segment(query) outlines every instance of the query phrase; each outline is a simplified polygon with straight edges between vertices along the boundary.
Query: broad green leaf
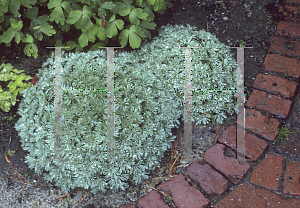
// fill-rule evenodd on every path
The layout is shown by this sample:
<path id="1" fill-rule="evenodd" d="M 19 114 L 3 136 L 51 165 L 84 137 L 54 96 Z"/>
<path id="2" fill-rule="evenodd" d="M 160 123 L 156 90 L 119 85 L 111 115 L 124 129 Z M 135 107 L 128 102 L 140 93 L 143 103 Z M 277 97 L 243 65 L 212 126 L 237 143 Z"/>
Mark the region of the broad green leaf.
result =
<path id="1" fill-rule="evenodd" d="M 0 8 L 0 16 L 3 17 L 4 13 L 7 13 L 8 11 L 8 9 L 9 1 L 2 1 L 1 4 L 2 2 L 2 6 Z M 1 20 L 0 22 L 2 22 Z"/>
<path id="2" fill-rule="evenodd" d="M 11 106 L 10 102 L 8 101 L 11 96 L 12 96 L 11 94 L 7 92 L 2 92 L 4 93 L 0 93 L 0 100 L 3 100 L 1 101 L 0 102 L 0 107 L 4 112 L 8 112 L 10 110 L 10 106 Z"/>
<path id="3" fill-rule="evenodd" d="M 134 2 L 131 0 L 122 0 L 125 4 L 130 5 Z"/>
<path id="4" fill-rule="evenodd" d="M 55 43 L 55 47 L 63 47 L 65 45 L 61 43 L 63 42 L 59 39 L 57 39 Z"/>
<path id="5" fill-rule="evenodd" d="M 0 94 L 0 100 L 6 100 L 8 96 L 8 94 L 11 94 L 6 91 L 5 91 L 1 93 Z"/>
<path id="6" fill-rule="evenodd" d="M 15 17 L 20 17 L 21 15 L 18 11 L 20 7 L 21 3 L 20 5 L 20 0 L 10 0 L 9 4 L 10 10 L 13 14 Z"/>
<path id="7" fill-rule="evenodd" d="M 102 17 L 100 18 L 106 17 L 106 10 L 101 7 L 99 7 L 98 10 L 98 17 Z"/>
<path id="8" fill-rule="evenodd" d="M 27 56 L 31 57 L 32 53 L 34 58 L 35 58 L 38 56 L 37 52 L 38 50 L 36 45 L 34 44 L 27 44 L 24 49 L 24 53 L 28 55 Z M 26 35 L 28 35 L 27 33 Z"/>
<path id="9" fill-rule="evenodd" d="M 156 0 L 155 3 L 154 7 L 153 5 L 154 11 L 155 11 L 159 13 L 163 13 L 161 12 L 166 9 L 165 1 L 163 0 Z"/>
<path id="10" fill-rule="evenodd" d="M 130 30 L 126 29 L 121 32 L 118 38 L 122 40 L 120 42 L 122 47 L 125 47 L 127 44 L 129 38 L 129 40 L 130 45 L 133 49 L 141 47 L 140 46 L 141 40 L 142 39 L 138 36 L 144 37 L 146 37 L 145 36 L 141 30 L 138 26 L 132 25 L 130 28 Z"/>
<path id="11" fill-rule="evenodd" d="M 50 0 L 48 4 L 47 5 L 48 9 L 56 8 L 57 7 L 61 5 L 61 0 Z"/>
<path id="12" fill-rule="evenodd" d="M 50 16 L 45 15 L 41 15 L 43 16 L 40 16 L 37 18 L 31 21 L 30 25 L 30 29 L 34 29 L 32 28 L 38 26 L 43 25 L 48 25 L 49 17 Z"/>
<path id="13" fill-rule="evenodd" d="M 27 44 L 24 49 L 24 51 L 27 55 L 27 56 L 31 57 L 31 53 L 33 53 L 33 50 L 31 48 L 31 44 Z"/>
<path id="14" fill-rule="evenodd" d="M 12 93 L 16 88 L 16 83 L 15 82 L 11 82 L 6 86 L 9 87 L 9 92 Z"/>
<path id="15" fill-rule="evenodd" d="M 15 81 L 16 85 L 17 86 L 21 86 L 23 82 L 22 83 L 23 79 L 20 77 L 16 77 Z"/>
<path id="16" fill-rule="evenodd" d="M 29 8 L 25 10 L 25 13 L 28 18 L 33 20 L 34 19 L 37 17 L 38 13 L 38 7 L 32 7 L 34 8 Z"/>
<path id="17" fill-rule="evenodd" d="M 133 9 L 130 14 L 129 17 L 130 23 L 133 24 L 138 25 L 140 24 L 140 20 L 138 19 L 141 19 L 146 20 L 148 15 L 147 13 L 143 12 L 143 9 L 139 8 L 135 8 L 137 9 Z"/>
<path id="18" fill-rule="evenodd" d="M 62 6 L 57 6 L 52 12 L 50 15 L 50 21 L 55 21 L 57 25 L 59 23 L 63 25 L 64 25 L 65 19 L 62 8 L 60 7 Z"/>
<path id="19" fill-rule="evenodd" d="M 61 4 L 61 5 L 68 14 L 71 14 L 69 13 L 73 10 L 70 3 L 65 1 Z"/>
<path id="20" fill-rule="evenodd" d="M 143 2 L 143 0 L 136 0 L 136 4 L 139 6 L 141 6 Z"/>
<path id="21" fill-rule="evenodd" d="M 124 29 L 123 28 L 124 22 L 122 20 L 118 19 L 117 20 L 109 22 L 106 27 L 107 37 L 109 38 L 113 38 L 111 37 L 117 36 L 118 33 L 117 28 L 120 30 Z M 115 18 L 110 18 L 113 19 Z"/>
<path id="22" fill-rule="evenodd" d="M 29 79 L 33 79 L 34 78 L 28 75 L 23 79 L 26 81 L 31 80 Z"/>
<path id="23" fill-rule="evenodd" d="M 62 31 L 60 32 L 68 32 L 70 29 L 70 24 L 66 22 L 65 21 L 64 25 L 58 24 L 58 28 Z"/>
<path id="24" fill-rule="evenodd" d="M 6 64 L 2 63 L 2 66 L 1 64 L 0 68 L 4 68 L 3 69 L 0 74 L 0 75 L 5 72 L 10 72 L 13 68 L 13 67 L 10 63 Z"/>
<path id="25" fill-rule="evenodd" d="M 14 96 L 12 98 L 14 99 L 12 100 L 11 101 L 14 106 L 13 101 L 15 101 L 14 98 L 16 98 L 18 94 L 18 92 L 23 90 L 25 88 L 20 87 L 18 88 L 15 89 L 15 90 L 11 92 Z"/>
<path id="26" fill-rule="evenodd" d="M 81 47 L 83 47 L 87 46 L 89 41 L 91 42 L 95 42 L 95 35 L 96 33 L 95 28 L 91 31 L 87 31 L 83 32 L 81 36 L 78 39 L 78 41 Z"/>
<path id="27" fill-rule="evenodd" d="M 22 21 L 18 21 L 14 19 L 10 18 L 11 25 L 11 29 L 12 28 L 15 30 L 20 31 L 22 29 L 23 25 Z"/>
<path id="28" fill-rule="evenodd" d="M 75 10 L 71 12 L 68 17 L 66 21 L 67 23 L 71 24 L 75 24 L 81 17 L 83 12 L 80 10 Z"/>
<path id="29" fill-rule="evenodd" d="M 109 10 L 113 9 L 116 5 L 112 2 L 105 2 L 100 6 L 104 9 L 108 9 Z"/>
<path id="30" fill-rule="evenodd" d="M 115 15 L 112 15 L 109 20 L 108 22 L 113 22 L 115 19 Z"/>
<path id="31" fill-rule="evenodd" d="M 153 29 L 154 30 L 156 26 L 157 25 L 153 22 L 151 22 L 151 24 L 149 20 L 144 20 L 141 22 L 141 26 L 148 29 Z"/>
<path id="32" fill-rule="evenodd" d="M 99 49 L 99 47 L 105 47 L 107 44 L 104 42 L 101 41 L 93 45 L 90 49 L 90 51 L 100 50 Z"/>
<path id="33" fill-rule="evenodd" d="M 144 7 L 144 13 L 145 11 L 148 15 L 147 19 L 150 21 L 153 21 L 155 17 L 155 16 L 152 11 L 150 7 L 149 6 L 145 6 L 147 7 Z"/>
<path id="34" fill-rule="evenodd" d="M 66 50 L 71 50 L 76 47 L 77 44 L 73 41 L 67 41 L 66 45 L 67 44 L 66 46 L 69 46 L 71 48 L 66 48 Z"/>
<path id="35" fill-rule="evenodd" d="M 27 37 L 23 39 L 22 38 L 22 42 L 29 43 L 33 43 L 33 39 L 31 35 L 27 34 L 26 35 Z"/>
<path id="36" fill-rule="evenodd" d="M 112 14 L 116 14 L 120 12 L 118 11 L 124 10 L 127 6 L 127 5 L 121 2 L 115 2 L 115 6 L 116 5 L 111 11 L 114 13 Z"/>
<path id="37" fill-rule="evenodd" d="M 156 0 L 147 0 L 147 4 L 152 6 L 153 4 L 154 6 L 155 1 Z"/>
<path id="38" fill-rule="evenodd" d="M 87 29 L 93 26 L 94 25 L 90 19 L 89 15 L 85 13 L 83 13 L 82 16 L 81 21 L 80 28 L 85 29 Z"/>
<path id="39" fill-rule="evenodd" d="M 12 69 L 11 71 L 16 72 L 14 73 L 19 74 L 23 72 L 24 72 L 24 70 Z"/>
<path id="40" fill-rule="evenodd" d="M 143 33 L 145 36 L 146 37 L 150 39 L 151 39 L 151 33 L 146 29 L 142 27 L 140 28 Z"/>
<path id="41" fill-rule="evenodd" d="M 3 73 L 5 74 L 0 74 L 0 80 L 3 81 L 7 81 L 11 79 L 10 73 Z"/>
<path id="42" fill-rule="evenodd" d="M 40 29 L 41 26 L 37 26 L 33 28 L 34 32 L 34 36 L 40 41 L 42 41 L 43 37 L 43 36 Z"/>
<path id="43" fill-rule="evenodd" d="M 83 8 L 83 13 L 85 14 L 92 15 L 92 13 L 90 9 L 87 5 L 84 5 Z"/>
<path id="44" fill-rule="evenodd" d="M 8 30 L 4 32 L 2 36 L 2 42 L 9 43 L 10 43 L 13 38 L 15 35 L 15 30 L 10 27 L 11 28 L 6 29 Z"/>
<path id="45" fill-rule="evenodd" d="M 101 24 L 102 19 L 97 19 L 96 21 L 97 27 L 98 25 L 97 30 L 97 36 L 100 40 L 104 40 L 106 39 L 105 28 L 102 27 Z"/>
<path id="46" fill-rule="evenodd" d="M 53 26 L 48 25 L 44 25 L 46 26 L 43 26 L 40 28 L 41 32 L 42 32 L 48 36 L 52 36 L 52 34 L 56 34 L 56 32 L 53 28 L 52 30 Z"/>
<path id="47" fill-rule="evenodd" d="M 38 2 L 35 0 L 28 0 L 24 1 L 24 0 L 20 2 L 22 2 L 22 6 L 23 5 L 27 8 L 31 9 L 33 7 L 30 5 L 34 5 Z"/>
<path id="48" fill-rule="evenodd" d="M 13 96 L 11 100 L 11 103 L 13 107 L 16 103 L 16 96 Z M 18 92 L 14 93 L 12 94 L 17 94 Z"/>
<path id="49" fill-rule="evenodd" d="M 123 10 L 119 11 L 119 13 L 121 16 L 125 16 L 129 14 L 131 10 L 132 9 L 128 6 Z"/>

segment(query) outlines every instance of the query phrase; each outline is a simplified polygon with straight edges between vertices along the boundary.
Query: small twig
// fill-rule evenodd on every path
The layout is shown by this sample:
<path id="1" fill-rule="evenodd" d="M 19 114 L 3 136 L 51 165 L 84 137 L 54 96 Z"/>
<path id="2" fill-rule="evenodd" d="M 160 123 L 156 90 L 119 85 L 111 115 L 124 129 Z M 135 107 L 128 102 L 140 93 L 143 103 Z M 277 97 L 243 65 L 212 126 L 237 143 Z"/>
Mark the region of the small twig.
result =
<path id="1" fill-rule="evenodd" d="M 191 181 L 189 178 L 186 174 L 184 174 L 190 183 L 196 188 L 197 188 Z"/>
<path id="2" fill-rule="evenodd" d="M 168 196 L 166 197 L 171 198 L 168 194 L 162 193 L 164 192 L 159 191 L 159 189 L 154 189 L 156 188 L 152 187 L 143 181 L 146 185 L 155 190 L 159 192 L 165 196 Z M 175 206 L 172 201 L 172 204 L 175 208 Z"/>
<path id="3" fill-rule="evenodd" d="M 74 208 L 78 206 L 86 197 L 90 192 L 92 190 L 89 190 L 87 194 L 79 201 L 81 202 L 78 202 L 78 203 Z"/>
<path id="4" fill-rule="evenodd" d="M 8 155 L 7 157 L 6 149 L 5 152 L 5 157 L 8 163 L 10 164 L 14 171 L 17 175 L 17 177 L 21 180 L 25 179 L 24 180 L 26 179 L 18 173 L 14 167 L 11 161 L 10 162 Z"/>
<path id="5" fill-rule="evenodd" d="M 159 190 L 165 181 L 164 180 L 158 188 L 158 190 Z"/>
<path id="6" fill-rule="evenodd" d="M 23 183 L 24 183 L 24 184 L 36 187 L 36 186 L 29 183 L 22 175 L 17 172 L 12 163 L 7 155 L 6 150 L 5 151 L 5 157 L 8 163 L 10 164 L 14 171 L 18 179 L 22 180 L 20 181 L 19 181 L 15 179 L 13 179 L 17 181 Z M 12 179 L 14 178 L 10 178 Z"/>
<path id="7" fill-rule="evenodd" d="M 11 177 L 8 178 L 12 179 L 15 180 L 15 181 L 23 183 L 25 185 L 33 186 L 36 187 L 36 186 L 29 183 L 26 183 L 22 181 L 20 181 Z"/>
<path id="8" fill-rule="evenodd" d="M 22 189 L 21 193 L 22 195 L 25 185 L 24 183 Z"/>
<path id="9" fill-rule="evenodd" d="M 219 130 L 222 125 L 221 124 L 218 128 L 214 138 L 212 142 L 213 145 L 214 142 L 216 137 Z"/>
<path id="10" fill-rule="evenodd" d="M 9 158 L 6 152 L 6 149 L 5 152 L 5 156 L 6 160 L 10 165 L 13 169 L 16 175 L 16 177 L 20 180 L 14 179 L 16 178 L 9 177 L 9 178 L 19 182 L 23 183 L 22 191 L 21 194 L 23 193 L 25 185 L 33 186 L 36 187 L 36 186 L 29 183 L 22 175 L 17 172 Z M 7 173 L 9 176 L 11 175 Z"/>
<path id="11" fill-rule="evenodd" d="M 53 201 L 57 200 L 58 199 L 62 198 L 71 194 L 75 192 L 74 190 L 73 192 L 71 192 L 67 194 L 61 196 L 52 200 Z"/>
<path id="12" fill-rule="evenodd" d="M 170 176 L 172 169 L 177 160 L 181 155 L 181 153 L 180 153 L 175 160 L 169 170 L 168 178 Z M 174 172 L 175 174 L 175 170 L 174 168 Z"/>
<path id="13" fill-rule="evenodd" d="M 151 178 L 151 181 L 153 179 L 154 180 L 161 179 L 170 178 L 178 176 L 179 175 L 172 175 L 174 176 L 163 177 Z"/>

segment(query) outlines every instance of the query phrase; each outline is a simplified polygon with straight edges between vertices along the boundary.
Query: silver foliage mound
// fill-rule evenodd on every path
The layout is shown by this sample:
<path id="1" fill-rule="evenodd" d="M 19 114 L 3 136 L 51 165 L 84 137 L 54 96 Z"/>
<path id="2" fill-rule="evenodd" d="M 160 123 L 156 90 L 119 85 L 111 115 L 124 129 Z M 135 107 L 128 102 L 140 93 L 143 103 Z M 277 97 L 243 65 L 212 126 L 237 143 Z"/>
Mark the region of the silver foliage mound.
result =
<path id="1" fill-rule="evenodd" d="M 149 177 L 149 173 L 157 167 L 165 151 L 170 148 L 175 136 L 172 136 L 171 129 L 179 126 L 178 119 L 183 117 L 185 54 L 185 49 L 177 47 L 200 47 L 192 50 L 192 80 L 193 89 L 199 89 L 193 95 L 192 120 L 198 124 L 212 122 L 222 123 L 227 113 L 233 115 L 235 107 L 234 92 L 198 92 L 202 89 L 234 89 L 236 85 L 236 64 L 227 47 L 219 42 L 213 35 L 204 31 L 198 31 L 189 26 L 167 26 L 161 28 L 159 37 L 150 42 L 145 42 L 140 50 L 115 56 L 114 64 L 115 86 L 115 155 L 118 161 L 106 161 L 106 92 L 63 92 L 62 103 L 63 110 L 62 125 L 63 132 L 62 143 L 62 157 L 65 161 L 55 160 L 54 147 L 54 85 L 53 81 L 54 73 L 54 54 L 43 65 L 38 74 L 39 82 L 30 88 L 23 91 L 24 97 L 20 103 L 18 112 L 21 116 L 15 127 L 20 135 L 23 149 L 29 152 L 25 159 L 30 168 L 34 168 L 36 173 L 42 174 L 47 181 L 54 181 L 64 192 L 77 187 L 90 188 L 92 193 L 111 191 L 125 190 L 129 183 L 138 184 Z M 106 89 L 107 65 L 106 49 L 99 50 L 86 53 L 62 53 L 62 89 Z"/>

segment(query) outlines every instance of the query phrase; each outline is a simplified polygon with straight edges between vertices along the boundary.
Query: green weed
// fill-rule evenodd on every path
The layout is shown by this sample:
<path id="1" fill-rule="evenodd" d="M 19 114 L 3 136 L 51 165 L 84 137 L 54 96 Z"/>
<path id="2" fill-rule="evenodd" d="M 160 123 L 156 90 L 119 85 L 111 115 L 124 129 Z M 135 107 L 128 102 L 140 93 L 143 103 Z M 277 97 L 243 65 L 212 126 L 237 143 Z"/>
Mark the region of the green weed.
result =
<path id="1" fill-rule="evenodd" d="M 299 133 L 299 131 L 295 132 L 290 132 L 290 131 L 287 127 L 286 129 L 286 124 L 285 127 L 281 127 L 281 129 L 277 129 L 275 130 L 279 130 L 279 134 L 274 141 L 276 144 L 278 140 L 282 142 L 281 143 L 283 147 L 284 148 L 285 148 L 283 144 L 283 139 L 289 140 L 288 139 L 288 135 L 291 133 Z M 280 143 L 279 141 L 278 143 Z"/>

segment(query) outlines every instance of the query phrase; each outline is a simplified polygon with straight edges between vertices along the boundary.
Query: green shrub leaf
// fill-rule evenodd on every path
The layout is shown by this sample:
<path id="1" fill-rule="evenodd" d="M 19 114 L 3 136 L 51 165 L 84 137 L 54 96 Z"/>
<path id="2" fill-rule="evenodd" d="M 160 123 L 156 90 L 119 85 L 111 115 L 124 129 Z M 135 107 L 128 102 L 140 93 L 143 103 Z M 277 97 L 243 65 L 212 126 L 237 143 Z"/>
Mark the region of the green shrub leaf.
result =
<path id="1" fill-rule="evenodd" d="M 21 15 L 18 11 L 20 7 L 21 3 L 20 5 L 20 0 L 10 0 L 9 3 L 10 10 L 13 14 L 15 17 L 20 17 Z"/>
<path id="2" fill-rule="evenodd" d="M 108 22 L 106 28 L 105 28 L 107 35 L 107 37 L 111 38 L 115 36 L 117 36 L 118 32 L 117 27 L 120 30 L 124 29 L 123 28 L 124 22 L 120 19 L 115 20 L 115 15 L 112 15 L 112 16 Z"/>
<path id="3" fill-rule="evenodd" d="M 129 38 L 129 41 L 130 45 L 133 49 L 141 47 L 140 46 L 141 40 L 140 36 L 143 37 L 145 37 L 144 33 L 142 31 L 139 26 L 132 25 L 130 28 L 130 30 L 126 29 L 121 32 L 118 38 L 122 40 L 120 42 L 122 47 L 126 46 Z"/>
<path id="4" fill-rule="evenodd" d="M 112 2 L 105 2 L 100 6 L 105 9 L 112 10 L 116 5 Z"/>
<path id="5" fill-rule="evenodd" d="M 70 24 L 74 24 L 78 22 L 81 17 L 83 12 L 80 10 L 75 10 L 71 12 L 68 17 L 66 21 L 66 22 Z"/>
<path id="6" fill-rule="evenodd" d="M 135 8 L 137 9 L 133 9 L 130 14 L 129 17 L 129 21 L 130 19 L 131 24 L 139 25 L 140 24 L 140 20 L 138 19 L 141 19 L 146 20 L 148 15 L 147 13 L 143 12 L 143 9 L 139 8 Z"/>
<path id="7" fill-rule="evenodd" d="M 64 17 L 63 11 L 61 7 L 62 6 L 57 6 L 52 12 L 50 15 L 50 21 L 54 21 L 57 23 L 55 24 L 62 23 L 60 24 L 64 25 L 65 19 L 65 15 Z"/>

